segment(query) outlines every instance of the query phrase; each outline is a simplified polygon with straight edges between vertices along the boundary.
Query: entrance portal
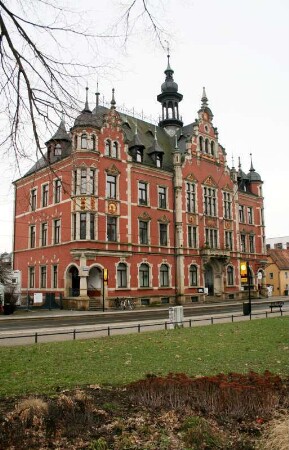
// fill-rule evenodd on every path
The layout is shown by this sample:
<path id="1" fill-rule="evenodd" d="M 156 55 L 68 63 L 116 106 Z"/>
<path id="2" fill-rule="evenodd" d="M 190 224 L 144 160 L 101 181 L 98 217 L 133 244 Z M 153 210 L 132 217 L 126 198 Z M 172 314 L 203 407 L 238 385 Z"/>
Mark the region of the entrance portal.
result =
<path id="1" fill-rule="evenodd" d="M 208 295 L 214 295 L 214 278 L 213 269 L 211 265 L 207 264 L 205 267 L 205 287 L 208 288 Z"/>
<path id="2" fill-rule="evenodd" d="M 78 297 L 80 293 L 80 280 L 79 273 L 77 267 L 73 266 L 69 269 L 69 275 L 71 283 L 70 284 L 69 292 L 69 296 L 76 297 Z"/>
<path id="3" fill-rule="evenodd" d="M 97 297 L 101 296 L 102 284 L 102 270 L 97 267 L 92 267 L 89 272 L 87 287 L 87 293 L 89 297 Z"/>

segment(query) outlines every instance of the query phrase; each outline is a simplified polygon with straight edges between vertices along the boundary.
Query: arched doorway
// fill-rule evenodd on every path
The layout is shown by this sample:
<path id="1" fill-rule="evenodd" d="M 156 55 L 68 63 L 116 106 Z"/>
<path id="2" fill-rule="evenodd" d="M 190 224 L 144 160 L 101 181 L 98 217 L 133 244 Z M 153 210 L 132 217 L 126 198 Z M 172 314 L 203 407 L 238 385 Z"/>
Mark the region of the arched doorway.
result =
<path id="1" fill-rule="evenodd" d="M 76 297 L 78 297 L 80 293 L 80 280 L 78 268 L 75 266 L 71 266 L 68 272 L 69 290 L 69 296 Z"/>
<path id="2" fill-rule="evenodd" d="M 88 278 L 87 283 L 87 295 L 90 297 L 98 297 L 101 295 L 102 283 L 102 270 L 95 266 L 90 269 Z"/>
<path id="3" fill-rule="evenodd" d="M 214 275 L 212 266 L 210 264 L 206 264 L 205 267 L 205 275 L 204 273 L 205 279 L 205 286 L 208 290 L 208 295 L 214 295 Z"/>

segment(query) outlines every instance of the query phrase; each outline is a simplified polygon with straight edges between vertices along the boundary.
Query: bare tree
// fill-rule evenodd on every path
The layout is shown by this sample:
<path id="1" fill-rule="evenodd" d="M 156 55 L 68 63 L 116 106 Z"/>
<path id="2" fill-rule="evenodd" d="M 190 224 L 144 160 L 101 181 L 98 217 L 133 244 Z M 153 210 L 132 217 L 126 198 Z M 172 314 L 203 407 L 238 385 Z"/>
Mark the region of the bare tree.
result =
<path id="1" fill-rule="evenodd" d="M 1 124 L 0 137 L 0 151 L 13 150 L 16 160 L 29 154 L 27 147 L 43 154 L 41 131 L 56 125 L 63 113 L 70 117 L 79 106 L 77 95 L 79 84 L 89 77 L 92 71 L 99 71 L 102 65 L 96 58 L 99 41 L 112 40 L 117 37 L 126 44 L 129 36 L 137 27 L 139 23 L 145 21 L 156 39 L 162 46 L 163 31 L 146 0 L 131 0 L 125 8 L 117 21 L 104 33 L 94 34 L 87 26 L 88 21 L 79 19 L 79 11 L 76 19 L 73 12 L 64 8 L 57 0 L 0 0 L 0 120 Z M 82 39 L 85 46 L 96 49 L 93 60 L 98 63 L 75 61 L 62 42 L 68 40 L 73 46 L 73 39 Z"/>

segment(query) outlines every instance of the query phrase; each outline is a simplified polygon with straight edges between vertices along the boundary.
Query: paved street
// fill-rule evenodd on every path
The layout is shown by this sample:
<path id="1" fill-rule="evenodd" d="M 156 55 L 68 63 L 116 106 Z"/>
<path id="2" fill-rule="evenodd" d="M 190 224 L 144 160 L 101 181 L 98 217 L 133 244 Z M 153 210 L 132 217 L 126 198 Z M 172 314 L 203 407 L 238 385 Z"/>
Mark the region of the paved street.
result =
<path id="1" fill-rule="evenodd" d="M 133 332 L 139 332 L 169 328 L 168 307 L 160 307 L 133 311 L 85 312 L 56 310 L 50 311 L 45 310 L 39 311 L 20 311 L 10 316 L 0 316 L 0 338 L 8 338 L 0 340 L 0 345 L 23 345 L 35 342 L 42 342 L 88 338 Z M 226 303 L 188 306 L 184 306 L 184 326 L 195 326 L 234 321 L 250 320 L 250 316 L 244 316 L 242 302 Z M 271 313 L 269 306 L 270 300 L 253 300 L 252 305 L 252 319 L 279 316 L 281 311 L 277 308 Z M 289 315 L 289 298 L 279 298 L 286 303 L 283 308 L 283 315 Z"/>

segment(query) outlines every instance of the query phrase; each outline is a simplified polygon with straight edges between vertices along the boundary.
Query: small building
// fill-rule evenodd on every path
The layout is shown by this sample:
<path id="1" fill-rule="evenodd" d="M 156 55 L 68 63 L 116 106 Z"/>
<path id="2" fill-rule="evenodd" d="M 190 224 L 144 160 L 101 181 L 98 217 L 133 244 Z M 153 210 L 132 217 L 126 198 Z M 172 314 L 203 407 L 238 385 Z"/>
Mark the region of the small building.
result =
<path id="1" fill-rule="evenodd" d="M 272 249 L 289 249 L 289 236 L 284 236 L 280 237 L 266 238 L 266 246 L 267 250 Z"/>
<path id="2" fill-rule="evenodd" d="M 266 275 L 267 284 L 271 285 L 273 288 L 272 296 L 277 296 L 288 295 L 289 287 L 289 250 L 285 249 L 268 249 L 268 264 L 265 269 Z"/>

